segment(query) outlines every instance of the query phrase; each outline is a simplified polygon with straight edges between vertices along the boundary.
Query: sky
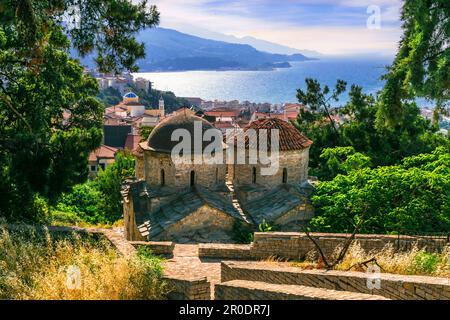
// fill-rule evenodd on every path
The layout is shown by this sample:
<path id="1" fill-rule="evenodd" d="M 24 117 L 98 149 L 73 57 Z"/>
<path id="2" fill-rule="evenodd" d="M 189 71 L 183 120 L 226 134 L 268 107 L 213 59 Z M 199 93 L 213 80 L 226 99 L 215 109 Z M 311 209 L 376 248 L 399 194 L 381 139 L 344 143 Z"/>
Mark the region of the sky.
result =
<path id="1" fill-rule="evenodd" d="M 249 36 L 277 43 L 298 49 L 318 51 L 325 54 L 338 55 L 365 55 L 390 56 L 395 54 L 401 34 L 400 9 L 402 4 L 402 0 L 249 0 L 150 0 L 151 4 L 157 5 L 161 15 L 161 27 L 172 28 L 185 33 L 195 34 L 198 30 L 216 32 L 240 37 Z"/>

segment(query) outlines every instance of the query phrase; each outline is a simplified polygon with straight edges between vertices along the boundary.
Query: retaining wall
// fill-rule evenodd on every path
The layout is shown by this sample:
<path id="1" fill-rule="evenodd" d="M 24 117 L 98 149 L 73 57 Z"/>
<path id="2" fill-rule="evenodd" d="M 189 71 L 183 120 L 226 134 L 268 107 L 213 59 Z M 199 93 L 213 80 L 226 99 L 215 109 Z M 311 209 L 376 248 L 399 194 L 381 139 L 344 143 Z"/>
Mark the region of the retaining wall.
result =
<path id="1" fill-rule="evenodd" d="M 171 277 L 164 277 L 164 279 L 167 283 L 171 291 L 168 295 L 169 300 L 211 300 L 211 285 L 208 281 L 206 277 L 197 278 L 191 279 L 186 279 Z"/>
<path id="2" fill-rule="evenodd" d="M 293 285 L 297 285 L 327 289 L 360 293 L 378 295 L 391 299 L 402 300 L 450 300 L 450 279 L 446 278 L 423 276 L 411 276 L 379 273 L 380 285 L 378 290 L 375 284 L 369 288 L 368 283 L 368 274 L 363 272 L 337 271 L 313 270 L 304 270 L 294 267 L 270 266 L 270 265 L 253 262 L 222 262 L 221 267 L 221 282 L 236 280 L 258 281 L 276 284 Z"/>
<path id="3" fill-rule="evenodd" d="M 265 259 L 271 257 L 278 257 L 293 260 L 304 258 L 307 253 L 316 250 L 312 241 L 307 237 L 305 233 L 283 232 L 270 232 L 266 233 L 255 233 L 253 243 L 249 245 L 217 244 L 199 244 L 199 256 L 202 258 L 217 258 L 238 260 L 249 259 Z M 430 252 L 440 251 L 448 244 L 448 239 L 442 238 L 421 237 L 380 235 L 371 235 L 357 234 L 355 239 L 365 251 L 376 250 L 380 250 L 388 244 L 401 251 L 409 250 L 416 245 L 420 248 L 423 248 Z M 313 233 L 310 235 L 315 238 L 320 245 L 325 255 L 329 256 L 339 245 L 343 245 L 346 240 L 351 235 L 347 234 Z"/>
<path id="4" fill-rule="evenodd" d="M 148 247 L 154 255 L 162 255 L 168 257 L 172 257 L 173 255 L 173 251 L 175 246 L 174 242 L 169 241 L 165 242 L 158 242 L 148 241 L 150 242 L 142 241 L 130 241 L 130 244 L 134 246 L 135 248 L 144 247 Z"/>

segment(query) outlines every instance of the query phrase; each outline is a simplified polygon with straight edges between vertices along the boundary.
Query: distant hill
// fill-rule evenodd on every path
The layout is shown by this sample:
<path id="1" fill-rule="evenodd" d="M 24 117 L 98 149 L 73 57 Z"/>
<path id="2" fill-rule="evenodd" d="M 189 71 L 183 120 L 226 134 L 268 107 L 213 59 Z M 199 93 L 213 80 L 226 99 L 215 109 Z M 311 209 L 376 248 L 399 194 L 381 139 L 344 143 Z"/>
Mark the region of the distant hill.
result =
<path id="1" fill-rule="evenodd" d="M 143 31 L 137 35 L 137 39 L 145 44 L 146 54 L 146 58 L 137 62 L 141 72 L 160 71 L 214 70 L 270 70 L 274 68 L 285 68 L 290 67 L 289 61 L 303 61 L 311 59 L 299 53 L 287 55 L 285 54 L 275 54 L 259 51 L 250 45 L 231 43 L 207 39 L 179 32 L 175 30 L 162 28 L 154 28 Z M 89 67 L 93 66 L 92 59 L 86 58 L 81 62 Z"/>
<path id="2" fill-rule="evenodd" d="M 183 31 L 185 33 L 207 39 L 226 42 L 230 43 L 247 44 L 253 47 L 258 50 L 270 53 L 281 54 L 285 54 L 287 55 L 299 53 L 304 55 L 310 58 L 321 58 L 325 56 L 321 53 L 316 51 L 311 50 L 301 49 L 294 48 L 265 40 L 259 39 L 251 36 L 239 37 L 232 35 L 225 34 L 213 31 L 189 24 L 190 23 L 177 23 Z"/>
<path id="3" fill-rule="evenodd" d="M 204 32 L 205 36 L 199 35 L 205 38 L 210 39 L 232 43 L 247 44 L 251 46 L 260 51 L 272 53 L 283 54 L 290 55 L 299 53 L 306 56 L 310 58 L 320 58 L 324 56 L 324 55 L 316 51 L 303 49 L 297 49 L 282 45 L 268 41 L 252 37 L 251 36 L 239 37 L 217 33 L 209 32 Z"/>
<path id="4" fill-rule="evenodd" d="M 245 70 L 271 69 L 277 67 L 289 67 L 288 61 L 303 61 L 309 59 L 301 54 L 286 55 L 280 54 L 275 54 L 259 51 L 249 45 L 231 43 L 206 39 L 182 33 L 172 29 L 156 28 L 143 31 L 137 36 L 138 40 L 144 42 L 147 56 L 145 60 L 139 62 L 142 71 L 197 70 L 219 70 L 223 69 L 230 70 L 234 69 Z"/>

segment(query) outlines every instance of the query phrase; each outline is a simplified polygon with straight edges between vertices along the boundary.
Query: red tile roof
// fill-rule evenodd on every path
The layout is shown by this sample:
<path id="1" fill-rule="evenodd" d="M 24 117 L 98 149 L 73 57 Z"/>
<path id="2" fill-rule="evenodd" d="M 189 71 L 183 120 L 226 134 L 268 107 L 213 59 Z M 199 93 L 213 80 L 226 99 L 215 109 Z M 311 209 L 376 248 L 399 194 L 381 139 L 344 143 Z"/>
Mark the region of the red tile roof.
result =
<path id="1" fill-rule="evenodd" d="M 205 112 L 205 115 L 209 116 L 218 117 L 235 117 L 239 116 L 240 112 L 237 110 L 213 110 Z"/>
<path id="2" fill-rule="evenodd" d="M 144 111 L 145 114 L 150 116 L 154 116 L 156 117 L 161 115 L 161 111 L 158 109 L 149 109 Z"/>
<path id="3" fill-rule="evenodd" d="M 93 162 L 98 160 L 100 158 L 114 159 L 118 149 L 116 148 L 104 145 L 101 145 L 99 148 L 91 152 L 88 159 L 89 162 Z"/>
<path id="4" fill-rule="evenodd" d="M 267 147 L 269 151 L 271 147 L 271 129 L 279 129 L 279 151 L 299 150 L 304 149 L 309 147 L 313 142 L 299 132 L 291 123 L 275 118 L 268 118 L 266 119 L 256 120 L 247 126 L 244 130 L 253 129 L 258 133 L 260 129 L 267 129 Z M 259 147 L 259 145 L 253 145 L 249 140 L 247 135 L 245 141 L 246 148 L 250 148 Z"/>
<path id="5" fill-rule="evenodd" d="M 196 112 L 191 109 L 186 107 L 181 107 L 183 108 L 178 109 L 173 112 L 173 115 L 177 115 L 182 113 L 192 115 L 196 114 L 194 113 Z"/>

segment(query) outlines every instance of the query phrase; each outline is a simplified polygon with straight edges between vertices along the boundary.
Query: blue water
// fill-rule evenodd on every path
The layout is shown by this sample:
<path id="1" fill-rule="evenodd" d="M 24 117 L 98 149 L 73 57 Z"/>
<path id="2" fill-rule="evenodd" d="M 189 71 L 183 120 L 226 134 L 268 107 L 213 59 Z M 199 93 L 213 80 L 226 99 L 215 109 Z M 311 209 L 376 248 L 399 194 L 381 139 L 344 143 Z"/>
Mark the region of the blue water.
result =
<path id="1" fill-rule="evenodd" d="M 351 84 L 361 85 L 366 93 L 375 93 L 383 87 L 383 81 L 379 78 L 386 72 L 386 68 L 393 60 L 335 59 L 322 59 L 320 60 L 291 63 L 293 68 L 279 69 L 272 71 L 200 71 L 178 72 L 146 73 L 140 73 L 135 75 L 151 80 L 155 89 L 174 92 L 177 96 L 188 97 L 199 97 L 206 100 L 235 100 L 261 103 L 265 102 L 274 103 L 297 102 L 296 95 L 297 88 L 305 88 L 305 78 L 314 78 L 323 84 L 333 87 L 338 78 L 347 81 L 349 90 Z M 347 95 L 343 95 L 342 102 L 347 101 Z"/>

